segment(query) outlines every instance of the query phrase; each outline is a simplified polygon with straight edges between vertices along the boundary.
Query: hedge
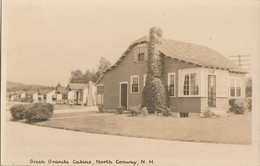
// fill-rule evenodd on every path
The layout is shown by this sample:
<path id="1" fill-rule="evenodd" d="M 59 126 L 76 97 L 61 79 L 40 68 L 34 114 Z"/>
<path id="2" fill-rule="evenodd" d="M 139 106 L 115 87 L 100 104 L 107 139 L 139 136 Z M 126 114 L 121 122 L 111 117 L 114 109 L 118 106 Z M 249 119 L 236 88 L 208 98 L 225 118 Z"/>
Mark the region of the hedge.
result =
<path id="1" fill-rule="evenodd" d="M 236 114 L 243 114 L 247 111 L 251 109 L 251 103 L 252 101 L 245 98 L 231 98 L 233 99 L 229 99 L 229 101 L 230 109 L 229 107 L 230 112 L 234 112 Z"/>
<path id="2" fill-rule="evenodd" d="M 34 103 L 26 108 L 24 114 L 24 118 L 29 122 L 35 122 L 48 120 L 53 114 L 53 112 L 54 108 L 52 104 L 46 103 L 48 104 L 40 103 Z"/>
<path id="3" fill-rule="evenodd" d="M 24 113 L 27 106 L 28 105 L 19 104 L 15 104 L 17 105 L 13 105 L 10 109 L 11 114 L 14 120 L 20 120 L 24 119 Z"/>

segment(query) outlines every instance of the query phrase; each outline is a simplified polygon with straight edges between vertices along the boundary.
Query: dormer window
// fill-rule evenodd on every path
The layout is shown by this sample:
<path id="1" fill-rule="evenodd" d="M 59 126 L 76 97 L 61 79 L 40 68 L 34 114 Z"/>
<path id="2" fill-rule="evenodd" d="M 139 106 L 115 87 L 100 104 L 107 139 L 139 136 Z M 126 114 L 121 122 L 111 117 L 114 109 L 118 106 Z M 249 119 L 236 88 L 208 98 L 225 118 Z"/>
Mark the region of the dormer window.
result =
<path id="1" fill-rule="evenodd" d="M 139 53 L 138 56 L 138 62 L 146 61 L 144 59 L 144 53 Z"/>
<path id="2" fill-rule="evenodd" d="M 134 62 L 146 62 L 144 61 L 148 60 L 148 49 L 147 44 L 141 44 L 134 47 Z"/>

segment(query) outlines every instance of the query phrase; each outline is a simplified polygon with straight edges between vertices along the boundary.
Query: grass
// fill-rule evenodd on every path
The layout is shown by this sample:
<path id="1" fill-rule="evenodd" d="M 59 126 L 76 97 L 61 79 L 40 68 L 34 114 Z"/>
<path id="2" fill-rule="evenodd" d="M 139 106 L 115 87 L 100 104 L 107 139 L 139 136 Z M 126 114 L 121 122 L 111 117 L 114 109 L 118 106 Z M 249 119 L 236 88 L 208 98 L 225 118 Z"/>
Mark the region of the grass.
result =
<path id="1" fill-rule="evenodd" d="M 82 107 L 84 106 L 78 105 L 74 105 L 60 104 L 54 104 L 54 109 L 57 110 L 73 109 L 83 108 Z"/>
<path id="2" fill-rule="evenodd" d="M 134 117 L 124 114 L 120 115 L 116 114 L 109 114 L 95 113 L 71 113 L 56 115 L 53 117 L 65 117 L 61 119 L 51 119 L 44 122 L 34 123 L 37 125 L 52 127 L 84 132 L 105 134 L 126 136 L 169 140 L 190 141 L 201 142 L 220 143 L 243 144 L 251 144 L 251 117 L 252 113 L 248 112 L 244 115 L 233 115 L 229 117 L 207 118 L 194 117 L 186 118 L 160 117 L 153 115 Z M 72 118 L 65 118 L 70 117 Z"/>

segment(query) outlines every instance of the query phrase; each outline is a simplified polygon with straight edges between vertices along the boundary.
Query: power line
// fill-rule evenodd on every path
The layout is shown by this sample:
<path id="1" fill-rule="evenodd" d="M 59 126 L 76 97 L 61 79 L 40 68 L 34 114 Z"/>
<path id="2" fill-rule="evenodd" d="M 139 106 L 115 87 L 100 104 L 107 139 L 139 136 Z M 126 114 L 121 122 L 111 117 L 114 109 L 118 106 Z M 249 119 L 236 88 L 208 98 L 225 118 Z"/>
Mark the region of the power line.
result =
<path id="1" fill-rule="evenodd" d="M 231 55 L 233 56 L 229 56 L 229 57 L 231 61 L 236 63 L 243 68 L 247 69 L 249 72 L 251 69 L 251 56 L 249 55 Z"/>

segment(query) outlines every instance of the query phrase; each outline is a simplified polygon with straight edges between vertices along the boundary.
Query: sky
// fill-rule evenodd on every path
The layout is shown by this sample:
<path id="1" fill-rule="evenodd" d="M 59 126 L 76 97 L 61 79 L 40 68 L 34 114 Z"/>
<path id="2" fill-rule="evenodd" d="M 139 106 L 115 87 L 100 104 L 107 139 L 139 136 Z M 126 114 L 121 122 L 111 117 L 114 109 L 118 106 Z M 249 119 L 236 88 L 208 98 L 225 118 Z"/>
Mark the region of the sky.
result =
<path id="1" fill-rule="evenodd" d="M 260 50 L 260 1 L 186 1 L 148 0 L 139 1 L 133 0 L 105 0 L 107 1 L 82 0 L 3 0 L 2 5 L 3 9 L 2 32 L 2 54 L 6 61 L 6 68 L 4 69 L 7 81 L 13 81 L 28 84 L 33 84 L 55 86 L 59 81 L 63 87 L 67 85 L 72 70 L 80 69 L 84 72 L 88 69 L 96 68 L 99 58 L 103 56 L 111 62 L 114 63 L 134 40 L 148 34 L 149 30 L 153 25 L 162 28 L 164 38 L 202 45 L 209 47 L 227 56 L 240 54 L 244 55 L 259 56 Z"/>

